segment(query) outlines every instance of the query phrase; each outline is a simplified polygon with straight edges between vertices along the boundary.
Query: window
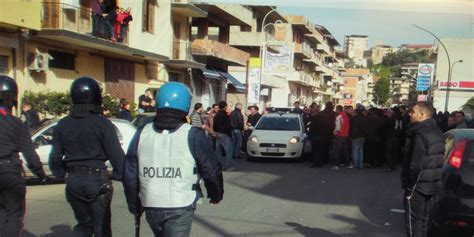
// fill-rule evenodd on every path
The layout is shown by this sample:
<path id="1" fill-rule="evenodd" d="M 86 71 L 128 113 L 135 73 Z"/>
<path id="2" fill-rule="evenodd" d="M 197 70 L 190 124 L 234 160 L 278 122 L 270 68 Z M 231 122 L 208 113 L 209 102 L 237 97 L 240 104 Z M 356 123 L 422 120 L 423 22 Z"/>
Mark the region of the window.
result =
<path id="1" fill-rule="evenodd" d="M 8 65 L 8 56 L 0 56 L 0 74 L 7 74 L 9 70 L 7 69 L 9 68 Z"/>
<path id="2" fill-rule="evenodd" d="M 157 0 L 145 0 L 144 2 L 143 9 L 144 7 L 143 30 L 145 32 L 154 33 L 154 22 L 155 10 L 155 6 L 157 6 L 156 1 Z"/>
<path id="3" fill-rule="evenodd" d="M 73 54 L 58 51 L 50 50 L 48 52 L 51 57 L 49 61 L 49 66 L 50 68 L 54 68 L 70 70 L 75 70 L 75 55 Z"/>
<path id="4" fill-rule="evenodd" d="M 300 122 L 298 118 L 278 117 L 263 117 L 256 127 L 256 130 L 272 130 L 293 131 L 299 131 L 300 129 Z"/>

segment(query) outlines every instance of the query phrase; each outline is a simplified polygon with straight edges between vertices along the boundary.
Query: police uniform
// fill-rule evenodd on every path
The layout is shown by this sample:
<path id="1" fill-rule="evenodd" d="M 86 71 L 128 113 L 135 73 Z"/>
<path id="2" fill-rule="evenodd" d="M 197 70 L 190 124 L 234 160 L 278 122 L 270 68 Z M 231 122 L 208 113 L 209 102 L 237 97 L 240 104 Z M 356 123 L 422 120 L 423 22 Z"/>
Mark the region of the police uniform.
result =
<path id="1" fill-rule="evenodd" d="M 74 81 L 71 87 L 71 97 L 73 101 L 73 106 L 71 114 L 59 121 L 53 132 L 52 149 L 49 164 L 54 175 L 62 177 L 66 175 L 66 198 L 72 208 L 78 224 L 74 228 L 74 234 L 81 236 L 111 236 L 111 216 L 110 205 L 113 191 L 111 182 L 108 177 L 107 169 L 105 162 L 109 159 L 113 168 L 112 179 L 120 180 L 123 173 L 124 153 L 121 147 L 113 124 L 106 118 L 100 115 L 101 105 L 100 89 L 96 81 L 90 78 L 83 77 Z"/>
<path id="2" fill-rule="evenodd" d="M 0 128 L 3 132 L 0 132 L 0 236 L 11 237 L 20 236 L 23 224 L 22 221 L 25 211 L 25 196 L 26 194 L 25 181 L 22 175 L 22 162 L 19 158 L 19 151 L 23 154 L 29 169 L 40 178 L 42 182 L 48 181 L 34 146 L 31 140 L 31 136 L 26 125 L 22 123 L 19 119 L 11 115 L 11 108 L 17 105 L 17 95 L 18 91 L 16 83 L 13 79 L 6 76 L 0 76 Z"/>
<path id="3" fill-rule="evenodd" d="M 203 179 L 211 203 L 219 203 L 223 196 L 223 184 L 221 168 L 217 161 L 211 145 L 204 131 L 200 128 L 184 123 L 184 119 L 188 111 L 191 100 L 191 95 L 188 88 L 181 83 L 171 82 L 161 87 L 157 97 L 157 117 L 155 122 L 149 123 L 138 129 L 130 145 L 126 158 L 123 182 L 129 210 L 133 214 L 139 214 L 142 206 L 146 214 L 146 218 L 155 236 L 189 236 L 196 202 L 201 196 L 199 181 Z"/>

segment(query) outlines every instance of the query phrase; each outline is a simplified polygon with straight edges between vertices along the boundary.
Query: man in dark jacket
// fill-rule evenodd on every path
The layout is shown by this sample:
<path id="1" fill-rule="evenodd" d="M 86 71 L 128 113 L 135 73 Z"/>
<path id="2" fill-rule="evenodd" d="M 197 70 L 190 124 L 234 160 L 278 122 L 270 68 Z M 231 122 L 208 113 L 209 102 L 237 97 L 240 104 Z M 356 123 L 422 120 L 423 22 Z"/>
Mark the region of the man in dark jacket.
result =
<path id="1" fill-rule="evenodd" d="M 355 116 L 352 117 L 350 121 L 350 129 L 351 147 L 351 151 L 353 163 L 354 168 L 359 168 L 359 169 L 363 168 L 363 164 L 364 160 L 363 153 L 364 143 L 366 135 L 367 125 L 367 120 L 363 113 L 365 109 L 364 108 L 360 108 L 355 110 Z"/>
<path id="2" fill-rule="evenodd" d="M 336 115 L 333 109 L 333 105 L 331 102 L 327 102 L 324 110 L 316 115 L 311 117 L 310 134 L 311 143 L 312 149 L 312 153 L 313 163 L 311 167 L 319 167 L 325 164 L 329 161 L 329 148 L 331 147 L 331 143 L 334 136 L 333 132 L 335 128 L 335 121 Z"/>
<path id="3" fill-rule="evenodd" d="M 232 139 L 232 130 L 230 117 L 227 112 L 227 103 L 224 101 L 220 101 L 218 107 L 219 105 L 219 111 L 215 116 L 213 120 L 213 129 L 215 133 L 216 139 L 216 152 L 218 157 L 221 157 L 220 161 L 224 170 L 235 171 L 232 158 L 233 154 Z M 223 157 L 223 150 L 225 153 L 225 157 Z"/>
<path id="4" fill-rule="evenodd" d="M 397 163 L 400 147 L 399 142 L 400 144 L 400 140 L 402 133 L 402 126 L 403 128 L 401 117 L 394 109 L 390 109 L 386 111 L 386 116 L 384 128 L 385 148 L 385 157 L 387 166 L 383 171 L 395 171 Z"/>
<path id="5" fill-rule="evenodd" d="M 32 105 L 28 103 L 23 103 L 22 107 L 22 111 L 20 119 L 26 124 L 30 132 L 32 132 L 40 125 L 40 121 L 38 113 L 33 107 L 32 109 Z"/>
<path id="6" fill-rule="evenodd" d="M 124 100 L 123 101 L 121 104 L 121 107 L 117 116 L 117 118 L 126 120 L 130 122 L 134 119 L 133 118 L 130 109 L 130 103 Z"/>
<path id="7" fill-rule="evenodd" d="M 57 177 L 66 177 L 66 199 L 70 204 L 78 223 L 73 229 L 73 236 L 88 236 L 107 237 L 112 236 L 111 223 L 111 213 L 110 206 L 113 192 L 112 183 L 109 177 L 105 162 L 109 159 L 113 169 L 111 179 L 121 180 L 123 173 L 125 156 L 120 144 L 115 128 L 111 121 L 101 115 L 102 98 L 99 85 L 94 79 L 87 77 L 82 77 L 77 79 L 72 83 L 70 91 L 73 104 L 71 114 L 59 121 L 53 132 L 52 148 L 49 159 L 49 166 L 53 174 Z"/>
<path id="8" fill-rule="evenodd" d="M 404 201 L 406 213 L 406 230 L 409 237 L 426 237 L 428 228 L 430 208 L 433 197 L 437 195 L 441 187 L 442 170 L 444 153 L 445 146 L 443 136 L 435 121 L 432 117 L 434 109 L 429 102 L 418 102 L 410 111 L 410 116 L 411 128 L 409 129 L 405 146 L 405 157 L 401 176 L 402 188 L 405 189 L 405 196 Z"/>
<path id="9" fill-rule="evenodd" d="M 234 111 L 232 111 L 230 115 L 232 131 L 233 154 L 234 159 L 235 158 L 240 158 L 240 153 L 242 145 L 242 137 L 244 129 L 244 120 L 242 112 L 242 104 L 240 103 L 236 103 Z"/>
<path id="10" fill-rule="evenodd" d="M 200 197 L 200 178 L 203 178 L 210 204 L 217 204 L 223 199 L 223 181 L 221 169 L 212 150 L 211 144 L 202 128 L 190 125 L 185 122 L 190 106 L 192 96 L 189 89 L 183 83 L 171 82 L 161 87 L 156 100 L 156 120 L 138 129 L 134 136 L 127 152 L 123 182 L 126 198 L 129 210 L 132 214 L 140 216 L 144 209 L 146 218 L 155 236 L 189 236 L 196 203 Z"/>

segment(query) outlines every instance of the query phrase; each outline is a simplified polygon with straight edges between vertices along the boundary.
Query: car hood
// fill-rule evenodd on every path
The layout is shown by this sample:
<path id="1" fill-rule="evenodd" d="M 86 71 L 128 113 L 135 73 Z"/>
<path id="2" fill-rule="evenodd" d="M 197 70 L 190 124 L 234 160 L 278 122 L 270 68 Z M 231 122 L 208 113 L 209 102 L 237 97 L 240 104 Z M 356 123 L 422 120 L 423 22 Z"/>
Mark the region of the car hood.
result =
<path id="1" fill-rule="evenodd" d="M 281 131 L 261 130 L 254 130 L 251 134 L 257 137 L 259 143 L 266 142 L 278 142 L 287 143 L 291 137 L 299 137 L 303 134 L 299 131 Z"/>

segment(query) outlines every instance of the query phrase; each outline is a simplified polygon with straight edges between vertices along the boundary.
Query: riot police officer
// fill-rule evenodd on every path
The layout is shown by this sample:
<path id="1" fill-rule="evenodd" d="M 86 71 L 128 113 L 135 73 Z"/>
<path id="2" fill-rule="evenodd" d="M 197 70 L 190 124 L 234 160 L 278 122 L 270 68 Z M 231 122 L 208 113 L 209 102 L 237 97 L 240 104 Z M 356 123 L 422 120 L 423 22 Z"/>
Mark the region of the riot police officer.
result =
<path id="1" fill-rule="evenodd" d="M 137 130 L 127 152 L 123 182 L 129 210 L 133 214 L 141 214 L 143 208 L 146 214 L 146 218 L 155 236 L 189 236 L 196 202 L 201 195 L 199 183 L 202 176 L 211 204 L 217 204 L 223 199 L 223 182 L 221 168 L 217 161 L 210 142 L 202 128 L 189 125 L 185 121 L 190 108 L 191 98 L 190 90 L 183 83 L 170 82 L 160 88 L 156 101 L 156 120 Z"/>
<path id="2" fill-rule="evenodd" d="M 112 184 L 109 179 L 105 162 L 109 159 L 113 169 L 111 179 L 121 180 L 124 164 L 124 153 L 121 147 L 113 124 L 106 118 L 101 115 L 102 97 L 100 87 L 94 79 L 86 77 L 80 77 L 72 83 L 70 91 L 73 104 L 71 114 L 59 121 L 53 132 L 52 149 L 49 160 L 50 168 L 55 176 L 66 177 L 66 198 L 73 210 L 76 219 L 78 223 L 73 229 L 75 236 L 92 236 L 99 237 L 112 235 L 110 226 L 111 216 L 110 205 L 113 191 Z"/>
<path id="3" fill-rule="evenodd" d="M 48 178 L 45 174 L 42 165 L 31 140 L 31 136 L 29 131 L 25 124 L 11 114 L 12 108 L 17 106 L 18 102 L 17 100 L 18 90 L 16 82 L 10 77 L 0 75 L 0 128 L 2 132 L 0 132 L 0 236 L 11 237 L 20 236 L 23 225 L 22 221 L 25 210 L 25 196 L 26 194 L 25 181 L 22 175 L 22 162 L 19 157 L 19 151 L 23 154 L 29 168 L 33 173 L 39 177 L 42 183 L 46 182 Z"/>

